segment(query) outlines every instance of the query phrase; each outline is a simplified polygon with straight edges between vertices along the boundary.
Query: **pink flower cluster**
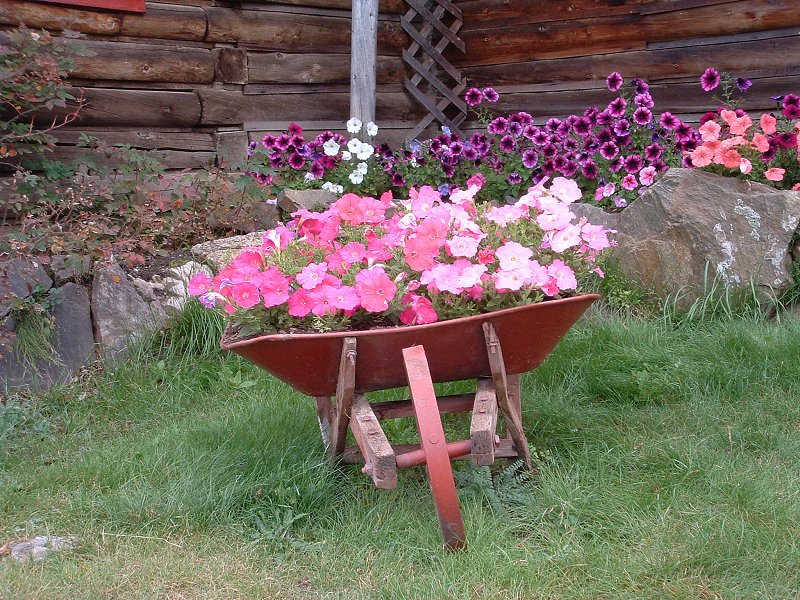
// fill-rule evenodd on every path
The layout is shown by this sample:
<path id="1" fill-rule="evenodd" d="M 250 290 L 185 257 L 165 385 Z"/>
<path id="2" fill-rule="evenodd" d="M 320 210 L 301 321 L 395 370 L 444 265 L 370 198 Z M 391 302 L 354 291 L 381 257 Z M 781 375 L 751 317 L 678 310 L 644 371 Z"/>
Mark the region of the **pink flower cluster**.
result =
<path id="1" fill-rule="evenodd" d="M 316 330 L 383 325 L 390 323 L 420 324 L 578 293 L 579 281 L 591 273 L 603 276 L 595 262 L 600 252 L 611 245 L 605 228 L 576 219 L 569 206 L 582 196 L 575 182 L 558 176 L 547 189 L 544 181 L 528 190 L 516 203 L 502 206 L 476 205 L 472 200 L 485 181 L 478 175 L 470 180 L 466 189 L 452 191 L 447 202 L 430 186 L 412 190 L 407 200 L 395 201 L 389 191 L 379 198 L 345 194 L 324 212 L 296 211 L 290 223 L 267 232 L 260 247 L 244 251 L 212 279 L 200 273 L 190 281 L 189 291 L 208 307 L 219 306 L 241 323 L 259 321 L 263 330 L 286 329 Z"/>

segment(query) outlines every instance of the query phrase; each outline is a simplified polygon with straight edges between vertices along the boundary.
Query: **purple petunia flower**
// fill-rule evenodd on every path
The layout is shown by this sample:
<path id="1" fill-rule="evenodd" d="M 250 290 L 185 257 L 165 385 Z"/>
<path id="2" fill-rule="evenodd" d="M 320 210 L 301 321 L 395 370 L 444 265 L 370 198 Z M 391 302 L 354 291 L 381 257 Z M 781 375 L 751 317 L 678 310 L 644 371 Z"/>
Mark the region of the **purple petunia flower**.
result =
<path id="1" fill-rule="evenodd" d="M 451 165 L 443 165 L 442 168 L 444 174 L 447 178 L 451 178 L 454 176 L 455 172 L 455 168 Z"/>
<path id="2" fill-rule="evenodd" d="M 485 87 L 482 92 L 484 99 L 491 103 L 497 102 L 499 98 L 499 95 L 494 88 L 490 87 Z"/>
<path id="3" fill-rule="evenodd" d="M 748 79 L 739 77 L 735 79 L 736 87 L 742 92 L 746 91 L 752 86 L 752 82 Z"/>
<path id="4" fill-rule="evenodd" d="M 623 165 L 623 159 L 621 155 L 617 155 L 614 159 L 610 161 L 608 167 L 610 171 L 615 173 L 622 169 Z"/>
<path id="5" fill-rule="evenodd" d="M 559 154 L 553 158 L 553 165 L 556 170 L 560 172 L 564 169 L 566 164 L 568 161 L 564 156 Z"/>
<path id="6" fill-rule="evenodd" d="M 558 127 L 556 131 L 558 135 L 563 137 L 568 135 L 572 127 L 572 122 L 569 120 L 564 120 Z"/>
<path id="7" fill-rule="evenodd" d="M 571 151 L 576 151 L 578 148 L 578 141 L 571 136 L 563 141 L 562 147 L 566 150 Z"/>
<path id="8" fill-rule="evenodd" d="M 692 127 L 684 122 L 680 122 L 678 126 L 674 130 L 675 139 L 680 142 L 684 142 L 692 139 L 694 135 L 694 131 Z"/>
<path id="9" fill-rule="evenodd" d="M 525 126 L 533 123 L 533 119 L 532 115 L 524 111 L 520 111 L 522 112 L 517 113 L 521 120 L 520 122 Z"/>
<path id="10" fill-rule="evenodd" d="M 553 117 L 548 120 L 545 126 L 550 132 L 557 132 L 558 128 L 561 124 L 561 120 L 557 118 Z"/>
<path id="11" fill-rule="evenodd" d="M 291 123 L 288 128 L 289 133 L 294 136 L 299 136 L 303 133 L 303 128 L 299 125 L 295 123 Z"/>
<path id="12" fill-rule="evenodd" d="M 626 172 L 630 174 L 636 174 L 642 169 L 643 165 L 643 161 L 641 156 L 637 154 L 627 156 L 624 160 L 624 167 Z"/>
<path id="13" fill-rule="evenodd" d="M 392 186 L 399 187 L 405 186 L 405 181 L 401 174 L 396 172 L 392 174 Z"/>
<path id="14" fill-rule="evenodd" d="M 509 122 L 508 128 L 508 132 L 514 136 L 519 137 L 523 132 L 523 127 L 521 123 L 517 122 Z"/>
<path id="15" fill-rule="evenodd" d="M 531 169 L 535 168 L 538 162 L 538 154 L 536 150 L 532 148 L 528 148 L 523 152 L 522 157 L 522 163 L 526 168 Z"/>
<path id="16" fill-rule="evenodd" d="M 509 153 L 514 151 L 516 147 L 516 143 L 514 137 L 510 135 L 504 135 L 498 143 L 499 148 L 503 151 Z"/>
<path id="17" fill-rule="evenodd" d="M 448 196 L 450 193 L 450 185 L 446 183 L 439 185 L 437 192 L 438 191 L 441 196 Z"/>
<path id="18" fill-rule="evenodd" d="M 633 118 L 634 122 L 639 125 L 643 126 L 648 124 L 652 119 L 652 112 L 647 108 L 642 106 L 638 108 L 634 111 Z"/>
<path id="19" fill-rule="evenodd" d="M 622 85 L 624 81 L 620 73 L 615 71 L 608 75 L 606 82 L 609 91 L 616 92 Z"/>
<path id="20" fill-rule="evenodd" d="M 546 144 L 550 141 L 550 137 L 544 130 L 540 130 L 535 133 L 532 139 L 533 143 L 538 146 L 542 146 Z"/>
<path id="21" fill-rule="evenodd" d="M 508 123 L 507 119 L 503 117 L 497 117 L 487 125 L 487 132 L 494 134 L 501 134 L 506 132 Z"/>
<path id="22" fill-rule="evenodd" d="M 564 176 L 570 178 L 574 176 L 578 169 L 578 165 L 575 161 L 571 160 L 567 160 L 564 166 L 560 171 Z"/>
<path id="23" fill-rule="evenodd" d="M 629 134 L 630 128 L 630 124 L 628 120 L 624 119 L 620 119 L 614 123 L 613 130 L 617 137 L 623 137 Z"/>
<path id="24" fill-rule="evenodd" d="M 552 158 L 558 153 L 558 149 L 555 144 L 550 143 L 546 143 L 541 149 L 542 154 L 547 158 Z"/>
<path id="25" fill-rule="evenodd" d="M 607 108 L 606 110 L 600 112 L 596 114 L 595 120 L 596 124 L 600 126 L 604 126 L 610 123 L 613 119 Z"/>
<path id="26" fill-rule="evenodd" d="M 670 112 L 664 112 L 660 117 L 659 121 L 659 125 L 663 128 L 667 130 L 674 130 L 680 124 L 680 120 L 676 117 Z"/>
<path id="27" fill-rule="evenodd" d="M 640 107 L 651 108 L 655 105 L 651 95 L 648 93 L 643 93 L 641 94 L 637 94 L 634 99 L 634 104 Z"/>
<path id="28" fill-rule="evenodd" d="M 607 127 L 597 132 L 596 138 L 601 144 L 607 142 L 614 140 L 614 134 L 612 128 Z"/>
<path id="29" fill-rule="evenodd" d="M 539 128 L 532 124 L 529 124 L 524 126 L 523 132 L 523 136 L 529 140 L 533 140 L 533 137 L 539 132 Z"/>
<path id="30" fill-rule="evenodd" d="M 649 161 L 654 161 L 659 159 L 663 154 L 663 148 L 657 143 L 649 145 L 645 148 L 645 158 Z"/>
<path id="31" fill-rule="evenodd" d="M 476 149 L 471 145 L 467 145 L 464 149 L 462 153 L 462 157 L 466 160 L 472 162 L 478 159 L 478 153 Z"/>
<path id="32" fill-rule="evenodd" d="M 720 81 L 720 73 L 715 69 L 709 66 L 704 72 L 700 79 L 701 86 L 704 91 L 708 92 L 713 90 L 719 85 Z"/>
<path id="33" fill-rule="evenodd" d="M 786 117 L 791 120 L 798 119 L 800 118 L 800 108 L 796 105 L 790 104 L 783 109 L 782 114 Z"/>
<path id="34" fill-rule="evenodd" d="M 597 166 L 595 162 L 591 159 L 587 159 L 583 164 L 581 170 L 583 177 L 590 179 L 596 179 L 598 175 L 599 171 Z"/>
<path id="35" fill-rule="evenodd" d="M 635 78 L 633 81 L 634 88 L 636 94 L 645 94 L 649 92 L 649 85 L 645 81 L 640 78 Z"/>
<path id="36" fill-rule="evenodd" d="M 792 93 L 783 96 L 781 100 L 783 104 L 784 108 L 790 105 L 792 105 L 800 107 L 800 96 Z"/>
<path id="37" fill-rule="evenodd" d="M 263 137 L 261 142 L 262 146 L 269 150 L 275 147 L 276 136 L 268 134 Z"/>
<path id="38" fill-rule="evenodd" d="M 316 161 L 312 163 L 312 164 L 309 170 L 309 174 L 315 179 L 318 179 L 324 176 L 325 170 L 323 166 L 320 162 Z"/>
<path id="39" fill-rule="evenodd" d="M 617 146 L 614 142 L 609 141 L 604 143 L 600 147 L 600 153 L 603 158 L 607 160 L 611 160 L 615 158 L 618 154 L 619 150 Z"/>
<path id="40" fill-rule="evenodd" d="M 286 150 L 291 144 L 291 137 L 286 134 L 282 134 L 277 137 L 274 143 L 275 147 L 281 150 Z"/>
<path id="41" fill-rule="evenodd" d="M 507 177 L 507 181 L 512 185 L 516 185 L 522 182 L 522 178 L 519 173 L 515 172 L 511 172 Z"/>
<path id="42" fill-rule="evenodd" d="M 480 89 L 473 87 L 468 90 L 465 95 L 464 99 L 468 106 L 473 107 L 479 105 L 482 101 L 484 97 Z"/>
<path id="43" fill-rule="evenodd" d="M 292 152 L 289 156 L 288 161 L 289 166 L 293 169 L 297 170 L 302 169 L 305 165 L 305 158 L 296 152 Z"/>
<path id="44" fill-rule="evenodd" d="M 626 200 L 619 196 L 615 196 L 613 200 L 614 203 L 616 207 L 621 209 L 627 207 L 628 204 Z"/>
<path id="45" fill-rule="evenodd" d="M 444 145 L 441 140 L 437 136 L 430 141 L 429 148 L 430 152 L 434 154 L 434 155 L 438 155 L 444 149 Z"/>
<path id="46" fill-rule="evenodd" d="M 778 145 L 784 148 L 792 148 L 796 147 L 797 143 L 797 136 L 790 132 L 784 132 L 777 135 L 774 139 Z"/>
<path id="47" fill-rule="evenodd" d="M 464 149 L 464 145 L 461 141 L 457 140 L 450 143 L 449 150 L 452 155 L 457 156 L 461 155 Z"/>
<path id="48" fill-rule="evenodd" d="M 615 118 L 619 118 L 623 116 L 627 107 L 627 103 L 625 99 L 621 97 L 618 97 L 609 104 L 607 108 L 608 112 L 611 116 Z"/>
<path id="49" fill-rule="evenodd" d="M 280 153 L 272 153 L 269 157 L 270 168 L 274 170 L 278 170 L 283 168 L 286 164 L 283 157 Z"/>
<path id="50" fill-rule="evenodd" d="M 591 132 L 591 119 L 585 116 L 576 120 L 572 128 L 575 133 L 583 137 L 588 136 Z"/>
<path id="51" fill-rule="evenodd" d="M 541 168 L 543 173 L 546 175 L 552 174 L 555 170 L 554 163 L 553 159 L 548 159 L 543 163 Z"/>

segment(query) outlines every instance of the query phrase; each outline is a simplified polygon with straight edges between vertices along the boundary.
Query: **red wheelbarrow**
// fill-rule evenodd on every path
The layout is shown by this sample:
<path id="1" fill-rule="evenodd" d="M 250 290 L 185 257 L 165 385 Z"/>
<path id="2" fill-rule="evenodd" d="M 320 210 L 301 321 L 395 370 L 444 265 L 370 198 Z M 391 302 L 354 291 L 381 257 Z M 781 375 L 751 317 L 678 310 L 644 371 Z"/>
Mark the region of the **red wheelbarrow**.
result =
<path id="1" fill-rule="evenodd" d="M 469 455 L 474 465 L 491 465 L 496 458 L 520 458 L 527 469 L 532 469 L 531 457 L 521 420 L 519 374 L 537 368 L 598 295 L 582 295 L 429 324 L 357 331 L 305 334 L 273 334 L 235 342 L 224 336 L 221 346 L 243 356 L 301 392 L 315 398 L 320 428 L 328 455 L 347 464 L 364 463 L 363 470 L 379 488 L 393 489 L 397 484 L 397 469 L 425 464 L 446 549 L 458 549 L 465 545 L 465 532 L 450 461 Z M 379 422 L 384 419 L 415 416 L 421 443 L 412 445 L 390 444 Z M 469 440 L 447 442 L 442 426 L 441 413 L 472 412 Z M 433 383 L 477 379 L 475 393 L 436 397 Z M 369 403 L 366 392 L 409 386 L 410 400 Z M 500 412 L 504 420 L 508 436 L 500 441 L 495 432 Z M 357 446 L 345 446 L 348 428 L 352 431 Z"/>

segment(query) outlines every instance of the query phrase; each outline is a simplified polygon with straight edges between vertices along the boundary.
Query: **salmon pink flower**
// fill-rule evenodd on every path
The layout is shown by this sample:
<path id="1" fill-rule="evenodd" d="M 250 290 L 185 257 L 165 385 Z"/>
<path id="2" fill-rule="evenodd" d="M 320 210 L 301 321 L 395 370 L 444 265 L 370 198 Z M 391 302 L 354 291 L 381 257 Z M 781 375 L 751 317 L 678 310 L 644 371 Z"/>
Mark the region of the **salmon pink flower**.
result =
<path id="1" fill-rule="evenodd" d="M 703 141 L 714 141 L 719 139 L 719 135 L 721 130 L 721 126 L 717 123 L 713 121 L 709 120 L 700 127 L 699 130 Z"/>
<path id="2" fill-rule="evenodd" d="M 369 269 L 360 271 L 356 276 L 356 282 L 355 289 L 360 298 L 360 302 L 362 307 L 369 312 L 382 312 L 388 309 L 389 303 L 394 297 L 397 290 L 395 285 L 382 268 L 376 266 Z"/>
<path id="3" fill-rule="evenodd" d="M 701 168 L 712 164 L 714 157 L 714 151 L 705 145 L 701 145 L 694 149 L 689 155 L 691 159 L 691 163 L 694 167 Z"/>
<path id="4" fill-rule="evenodd" d="M 782 181 L 785 173 L 785 169 L 773 167 L 765 171 L 764 175 L 768 180 L 773 181 Z"/>
<path id="5" fill-rule="evenodd" d="M 739 168 L 740 163 L 742 158 L 740 154 L 733 148 L 723 150 L 721 157 L 722 163 L 726 168 L 733 169 Z"/>
<path id="6" fill-rule="evenodd" d="M 769 113 L 763 113 L 760 119 L 760 126 L 764 133 L 768 135 L 772 135 L 776 133 L 777 129 L 777 119 Z"/>

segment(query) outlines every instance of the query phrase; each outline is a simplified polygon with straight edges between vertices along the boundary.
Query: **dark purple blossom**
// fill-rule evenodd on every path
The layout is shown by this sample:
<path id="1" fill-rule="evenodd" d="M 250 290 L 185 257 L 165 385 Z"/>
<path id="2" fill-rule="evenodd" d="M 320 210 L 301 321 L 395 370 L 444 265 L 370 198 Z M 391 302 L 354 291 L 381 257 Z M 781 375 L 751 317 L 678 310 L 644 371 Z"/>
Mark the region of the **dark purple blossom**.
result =
<path id="1" fill-rule="evenodd" d="M 507 181 L 512 185 L 517 185 L 521 183 L 522 182 L 522 178 L 518 172 L 511 172 L 507 177 Z"/>
<path id="2" fill-rule="evenodd" d="M 651 122 L 652 118 L 652 113 L 648 108 L 644 107 L 640 107 L 635 110 L 633 115 L 633 119 L 635 123 L 642 126 L 646 125 Z"/>
<path id="3" fill-rule="evenodd" d="M 564 120 L 558 127 L 556 131 L 558 135 L 563 136 L 561 137 L 567 136 L 572 128 L 572 122 L 569 120 Z"/>
<path id="4" fill-rule="evenodd" d="M 618 97 L 609 104 L 607 108 L 608 112 L 611 116 L 615 118 L 619 118 L 623 116 L 627 107 L 627 103 L 625 99 L 621 97 Z"/>
<path id="5" fill-rule="evenodd" d="M 476 161 L 478 158 L 478 153 L 474 146 L 468 144 L 464 149 L 462 153 L 462 157 L 466 160 L 472 162 Z"/>
<path id="6" fill-rule="evenodd" d="M 485 87 L 482 92 L 484 99 L 491 103 L 497 102 L 499 98 L 499 95 L 494 88 L 490 87 Z"/>
<path id="7" fill-rule="evenodd" d="M 613 118 L 607 109 L 600 112 L 596 115 L 595 121 L 596 119 L 596 124 L 600 126 L 604 126 L 612 122 Z"/>
<path id="8" fill-rule="evenodd" d="M 296 152 L 292 152 L 289 156 L 288 161 L 289 166 L 293 169 L 297 170 L 302 169 L 305 165 L 305 158 Z"/>
<path id="9" fill-rule="evenodd" d="M 796 147 L 797 143 L 797 136 L 790 132 L 783 132 L 778 135 L 774 138 L 778 145 L 784 148 L 792 148 Z"/>
<path id="10" fill-rule="evenodd" d="M 303 128 L 299 125 L 295 123 L 291 123 L 288 128 L 288 132 L 293 136 L 299 136 L 303 133 Z"/>
<path id="11" fill-rule="evenodd" d="M 649 92 L 649 85 L 645 81 L 640 78 L 634 78 L 633 83 L 634 89 L 636 94 L 645 94 Z"/>
<path id="12" fill-rule="evenodd" d="M 532 124 L 529 124 L 524 126 L 523 132 L 523 136 L 530 140 L 533 140 L 533 137 L 539 132 L 539 128 Z"/>
<path id="13" fill-rule="evenodd" d="M 607 127 L 597 132 L 596 138 L 601 144 L 606 142 L 613 141 L 615 136 L 613 130 L 609 127 Z"/>
<path id="14" fill-rule="evenodd" d="M 624 160 L 624 167 L 626 172 L 630 174 L 636 174 L 642 169 L 643 165 L 643 161 L 641 156 L 637 154 L 627 156 Z"/>
<path id="15" fill-rule="evenodd" d="M 664 112 L 660 117 L 659 121 L 659 125 L 663 128 L 670 131 L 675 129 L 680 124 L 680 120 L 676 117 L 670 112 Z"/>
<path id="16" fill-rule="evenodd" d="M 617 145 L 621 148 L 628 146 L 632 143 L 632 136 L 629 134 L 627 134 L 622 136 L 618 136 L 616 140 Z"/>
<path id="17" fill-rule="evenodd" d="M 523 134 L 523 126 L 520 122 L 509 122 L 508 128 L 508 132 L 512 134 L 513 136 L 518 137 Z"/>
<path id="18" fill-rule="evenodd" d="M 313 178 L 318 179 L 324 176 L 325 170 L 321 162 L 317 161 L 314 161 L 309 169 L 309 173 Z"/>
<path id="19" fill-rule="evenodd" d="M 565 139 L 562 144 L 562 148 L 568 151 L 568 153 L 576 151 L 578 148 L 578 141 L 570 136 L 569 138 Z"/>
<path id="20" fill-rule="evenodd" d="M 497 117 L 487 125 L 487 132 L 494 134 L 501 134 L 507 131 L 508 122 L 506 118 L 502 117 Z"/>
<path id="21" fill-rule="evenodd" d="M 282 155 L 283 154 L 277 153 L 270 154 L 269 158 L 270 168 L 274 170 L 279 170 L 283 168 L 286 164 Z"/>
<path id="22" fill-rule="evenodd" d="M 693 138 L 695 132 L 691 126 L 681 121 L 678 126 L 674 130 L 675 139 L 680 142 L 684 142 Z"/>
<path id="23" fill-rule="evenodd" d="M 550 175 L 555 172 L 554 162 L 553 159 L 547 159 L 542 165 L 542 172 L 546 175 Z"/>
<path id="24" fill-rule="evenodd" d="M 614 142 L 609 141 L 604 143 L 600 147 L 600 153 L 603 158 L 607 160 L 611 160 L 615 158 L 618 154 L 619 150 L 617 146 Z"/>
<path id="25" fill-rule="evenodd" d="M 558 149 L 556 145 L 552 143 L 546 143 L 541 149 L 542 154 L 547 158 L 552 158 L 558 153 Z"/>
<path id="26" fill-rule="evenodd" d="M 735 79 L 736 87 L 742 92 L 746 91 L 752 86 L 752 82 L 748 79 L 739 77 Z"/>
<path id="27" fill-rule="evenodd" d="M 714 111 L 710 111 L 705 113 L 700 117 L 699 124 L 701 126 L 707 122 L 707 121 L 716 119 L 718 117 L 718 113 Z"/>
<path id="28" fill-rule="evenodd" d="M 620 119 L 614 123 L 613 128 L 614 133 L 618 137 L 623 137 L 629 134 L 630 128 L 630 124 L 628 120 L 624 119 Z"/>
<path id="29" fill-rule="evenodd" d="M 553 117 L 548 120 L 545 126 L 549 132 L 557 132 L 558 128 L 561 124 L 561 120 L 557 118 Z"/>
<path id="30" fill-rule="evenodd" d="M 469 107 L 473 107 L 479 105 L 482 101 L 484 97 L 480 89 L 472 87 L 468 90 L 465 95 L 465 101 Z"/>
<path id="31" fill-rule="evenodd" d="M 392 186 L 399 187 L 405 186 L 405 181 L 401 174 L 396 172 L 392 174 Z"/>
<path id="32" fill-rule="evenodd" d="M 573 160 L 567 160 L 565 166 L 559 171 L 566 177 L 573 177 L 577 171 L 579 165 Z"/>
<path id="33" fill-rule="evenodd" d="M 532 139 L 533 143 L 538 146 L 542 146 L 546 144 L 550 141 L 550 137 L 545 131 L 540 129 L 537 133 L 535 133 Z"/>
<path id="34" fill-rule="evenodd" d="M 720 81 L 720 73 L 715 69 L 709 66 L 704 72 L 700 79 L 701 86 L 704 91 L 708 92 L 713 90 L 719 85 Z"/>
<path id="35" fill-rule="evenodd" d="M 615 71 L 608 75 L 606 82 L 607 86 L 610 91 L 615 92 L 621 87 L 624 81 L 620 73 Z"/>
<path id="36" fill-rule="evenodd" d="M 554 169 L 560 172 L 564 169 L 568 161 L 563 155 L 559 154 L 553 158 L 553 163 Z"/>
<path id="37" fill-rule="evenodd" d="M 617 155 L 614 159 L 610 161 L 608 167 L 610 171 L 615 173 L 622 169 L 623 165 L 623 159 L 621 155 Z"/>
<path id="38" fill-rule="evenodd" d="M 438 136 L 431 140 L 429 145 L 429 149 L 432 154 L 437 155 L 443 151 L 444 145 Z"/>
<path id="39" fill-rule="evenodd" d="M 291 144 L 291 137 L 286 134 L 282 134 L 277 137 L 274 143 L 275 147 L 281 150 L 286 150 Z"/>
<path id="40" fill-rule="evenodd" d="M 588 159 L 583 162 L 581 169 L 581 175 L 587 179 L 596 179 L 598 175 L 598 168 L 595 162 L 592 159 Z"/>
<path id="41" fill-rule="evenodd" d="M 505 152 L 513 152 L 516 147 L 516 143 L 514 137 L 510 135 L 505 135 L 499 140 L 498 145 L 501 150 Z"/>
<path id="42" fill-rule="evenodd" d="M 456 140 L 451 143 L 449 147 L 450 153 L 455 156 L 458 156 L 462 154 L 464 149 L 464 144 L 460 140 Z"/>
<path id="43" fill-rule="evenodd" d="M 634 99 L 634 104 L 639 107 L 652 108 L 654 105 L 654 101 L 649 93 L 642 93 L 636 95 Z"/>
<path id="44" fill-rule="evenodd" d="M 790 104 L 783 109 L 782 114 L 786 117 L 791 120 L 800 119 L 800 108 L 796 105 Z"/>
<path id="45" fill-rule="evenodd" d="M 268 150 L 275 148 L 275 143 L 277 138 L 274 135 L 268 134 L 263 137 L 261 142 L 262 146 Z"/>
<path id="46" fill-rule="evenodd" d="M 522 157 L 522 163 L 525 167 L 529 169 L 533 169 L 537 165 L 538 159 L 538 154 L 536 150 L 532 148 L 528 148 L 523 152 Z"/>
<path id="47" fill-rule="evenodd" d="M 784 96 L 782 98 L 783 107 L 785 108 L 790 105 L 800 107 L 800 96 L 792 93 Z"/>
<path id="48" fill-rule="evenodd" d="M 576 120 L 573 126 L 573 131 L 577 134 L 583 137 L 588 136 L 591 132 L 591 119 L 585 116 Z"/>
<path id="49" fill-rule="evenodd" d="M 451 165 L 443 165 L 442 169 L 444 174 L 447 178 L 451 178 L 454 176 L 455 172 L 455 168 Z"/>
<path id="50" fill-rule="evenodd" d="M 645 157 L 647 160 L 652 162 L 661 158 L 663 154 L 663 150 L 661 146 L 657 143 L 653 143 L 645 148 Z"/>

